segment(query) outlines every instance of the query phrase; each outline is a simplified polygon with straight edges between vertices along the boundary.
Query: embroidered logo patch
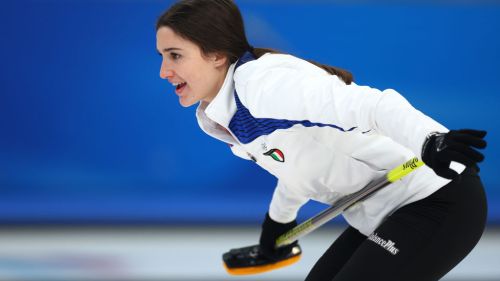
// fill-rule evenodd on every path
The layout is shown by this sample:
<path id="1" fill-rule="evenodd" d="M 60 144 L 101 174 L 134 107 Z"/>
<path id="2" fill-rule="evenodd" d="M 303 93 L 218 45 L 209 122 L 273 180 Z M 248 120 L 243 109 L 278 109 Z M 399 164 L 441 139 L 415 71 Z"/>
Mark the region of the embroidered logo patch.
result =
<path id="1" fill-rule="evenodd" d="M 279 162 L 285 162 L 285 158 L 283 152 L 278 149 L 272 149 L 264 153 L 264 155 L 269 156 L 270 156 L 275 160 Z"/>

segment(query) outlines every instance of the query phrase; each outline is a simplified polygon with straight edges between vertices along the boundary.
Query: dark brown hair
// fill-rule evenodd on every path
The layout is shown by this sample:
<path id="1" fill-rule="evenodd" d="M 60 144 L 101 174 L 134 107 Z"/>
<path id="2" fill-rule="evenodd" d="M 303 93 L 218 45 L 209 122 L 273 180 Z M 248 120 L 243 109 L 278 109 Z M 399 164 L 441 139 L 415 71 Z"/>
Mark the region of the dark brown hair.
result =
<path id="1" fill-rule="evenodd" d="M 156 24 L 156 30 L 162 27 L 169 27 L 178 35 L 194 43 L 199 46 L 203 54 L 208 54 L 217 52 L 225 54 L 229 59 L 230 63 L 234 63 L 247 51 L 252 51 L 254 55 L 258 58 L 267 53 L 281 53 L 275 50 L 264 48 L 252 48 L 246 37 L 243 20 L 240 12 L 235 3 L 231 0 L 182 0 L 177 2 L 159 17 Z M 350 84 L 353 80 L 353 75 L 349 72 L 339 68 L 318 63 L 313 61 L 308 61 L 325 70 L 329 73 L 340 77 L 346 84 Z"/>

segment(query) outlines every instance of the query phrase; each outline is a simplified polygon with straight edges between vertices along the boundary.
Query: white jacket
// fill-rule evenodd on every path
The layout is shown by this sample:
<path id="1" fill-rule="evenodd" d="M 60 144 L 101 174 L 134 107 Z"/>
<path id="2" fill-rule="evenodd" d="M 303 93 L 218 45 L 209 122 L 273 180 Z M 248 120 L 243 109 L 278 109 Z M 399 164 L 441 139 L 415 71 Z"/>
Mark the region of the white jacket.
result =
<path id="1" fill-rule="evenodd" d="M 252 160 L 279 179 L 270 205 L 269 214 L 274 221 L 285 223 L 294 220 L 300 207 L 311 199 L 331 205 L 339 197 L 357 191 L 374 179 L 383 176 L 385 172 L 401 164 L 415 155 L 420 156 L 425 137 L 433 131 L 448 132 L 446 128 L 414 108 L 398 93 L 391 89 L 383 91 L 355 84 L 347 85 L 339 78 L 306 61 L 289 55 L 277 54 L 267 54 L 253 61 L 248 52 L 240 61 L 250 60 L 235 69 L 236 63 L 230 66 L 222 88 L 211 103 L 201 102 L 196 113 L 200 127 L 208 134 L 231 145 L 234 154 L 245 159 Z M 381 222 L 384 218 L 402 206 L 426 197 L 450 181 L 439 177 L 429 168 L 424 166 L 408 176 L 380 191 L 373 197 L 344 212 L 346 221 L 365 235 L 369 235 Z M 464 166 L 454 168 L 459 172 L 463 171 Z"/>

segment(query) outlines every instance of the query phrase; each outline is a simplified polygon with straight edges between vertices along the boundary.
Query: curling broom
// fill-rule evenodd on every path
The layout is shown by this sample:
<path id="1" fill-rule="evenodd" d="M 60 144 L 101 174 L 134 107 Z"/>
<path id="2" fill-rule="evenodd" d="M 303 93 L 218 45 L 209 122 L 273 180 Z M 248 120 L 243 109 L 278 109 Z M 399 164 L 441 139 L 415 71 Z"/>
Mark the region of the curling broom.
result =
<path id="1" fill-rule="evenodd" d="M 345 196 L 334 202 L 332 206 L 328 208 L 285 233 L 276 240 L 276 248 L 288 245 L 318 228 L 343 212 L 347 209 L 371 196 L 379 190 L 402 178 L 415 170 L 424 164 L 422 161 L 415 157 L 388 172 L 381 178 L 371 182 L 360 190 L 354 193 Z M 259 245 L 245 247 L 231 250 L 223 254 L 224 267 L 229 274 L 236 275 L 244 275 L 261 273 L 283 267 L 297 262 L 300 258 L 302 252 L 299 245 L 294 246 L 289 253 L 285 253 L 276 261 L 272 261 L 263 256 L 260 252 Z"/>

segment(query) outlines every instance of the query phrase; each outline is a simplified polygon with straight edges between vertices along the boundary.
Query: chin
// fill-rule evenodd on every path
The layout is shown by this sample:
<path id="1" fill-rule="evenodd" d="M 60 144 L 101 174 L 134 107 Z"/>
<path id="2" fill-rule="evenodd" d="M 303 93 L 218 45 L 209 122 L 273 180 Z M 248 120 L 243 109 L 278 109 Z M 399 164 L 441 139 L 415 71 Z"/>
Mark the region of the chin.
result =
<path id="1" fill-rule="evenodd" d="M 181 106 L 186 108 L 191 106 L 197 103 L 199 101 L 195 100 L 186 100 L 180 99 L 179 102 Z"/>

